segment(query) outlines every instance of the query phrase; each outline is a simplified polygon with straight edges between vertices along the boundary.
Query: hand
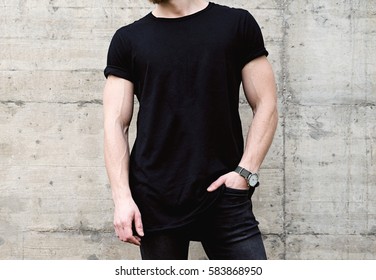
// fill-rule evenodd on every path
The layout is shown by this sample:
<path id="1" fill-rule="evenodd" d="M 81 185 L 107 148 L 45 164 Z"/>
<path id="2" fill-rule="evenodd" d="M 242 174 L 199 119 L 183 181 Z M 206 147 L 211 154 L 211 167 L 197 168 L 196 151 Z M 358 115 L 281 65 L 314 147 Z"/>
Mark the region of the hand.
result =
<path id="1" fill-rule="evenodd" d="M 114 226 L 116 234 L 121 241 L 130 243 L 139 246 L 141 245 L 141 239 L 140 237 L 144 236 L 143 228 L 140 211 L 139 210 L 133 199 L 129 199 L 124 201 L 115 207 L 114 218 Z M 138 236 L 133 236 L 133 232 L 132 228 L 133 222 Z"/>
<path id="2" fill-rule="evenodd" d="M 224 184 L 226 186 L 235 189 L 243 190 L 247 190 L 249 188 L 247 183 L 245 179 L 240 175 L 237 173 L 233 171 L 226 174 L 220 177 L 208 187 L 207 192 L 212 192 L 218 189 L 218 188 Z"/>

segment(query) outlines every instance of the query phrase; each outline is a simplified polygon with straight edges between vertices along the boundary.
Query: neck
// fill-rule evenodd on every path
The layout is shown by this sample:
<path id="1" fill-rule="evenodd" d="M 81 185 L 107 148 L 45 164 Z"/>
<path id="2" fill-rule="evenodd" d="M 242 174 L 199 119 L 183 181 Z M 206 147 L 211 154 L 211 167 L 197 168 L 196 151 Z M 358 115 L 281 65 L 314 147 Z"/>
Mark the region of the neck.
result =
<path id="1" fill-rule="evenodd" d="M 171 0 L 160 4 L 157 4 L 155 10 L 152 12 L 154 16 L 158 17 L 169 18 L 174 18 L 186 16 L 197 12 L 207 7 L 208 2 L 204 0 Z"/>

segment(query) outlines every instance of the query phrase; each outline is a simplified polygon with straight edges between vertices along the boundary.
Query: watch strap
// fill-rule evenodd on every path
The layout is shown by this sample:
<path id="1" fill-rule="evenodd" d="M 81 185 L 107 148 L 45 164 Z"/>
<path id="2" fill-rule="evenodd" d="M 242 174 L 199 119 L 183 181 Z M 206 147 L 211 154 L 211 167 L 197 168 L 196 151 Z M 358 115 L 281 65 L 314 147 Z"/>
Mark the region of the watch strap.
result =
<path id="1" fill-rule="evenodd" d="M 237 166 L 235 170 L 235 172 L 239 173 L 241 176 L 248 180 L 248 178 L 252 173 L 245 169 L 239 166 Z"/>
<path id="2" fill-rule="evenodd" d="M 237 166 L 235 170 L 235 172 L 236 172 L 241 175 L 244 179 L 246 179 L 248 186 L 249 184 L 249 177 L 254 173 L 252 173 L 249 171 L 239 166 Z M 258 187 L 260 183 L 258 181 L 254 187 Z M 257 173 L 256 175 L 258 176 Z"/>

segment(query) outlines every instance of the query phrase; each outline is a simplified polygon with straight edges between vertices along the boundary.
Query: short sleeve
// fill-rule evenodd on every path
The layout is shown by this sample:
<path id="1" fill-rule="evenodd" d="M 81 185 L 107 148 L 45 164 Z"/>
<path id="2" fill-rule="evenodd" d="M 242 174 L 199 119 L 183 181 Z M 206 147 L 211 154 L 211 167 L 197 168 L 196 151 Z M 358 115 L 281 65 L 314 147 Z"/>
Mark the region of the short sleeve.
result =
<path id="1" fill-rule="evenodd" d="M 127 39 L 125 34 L 119 29 L 114 35 L 111 41 L 108 52 L 107 59 L 107 65 L 104 71 L 104 74 L 106 78 L 110 75 L 112 75 L 129 80 L 129 81 L 133 82 L 132 71 L 132 49 L 130 44 Z"/>
<path id="2" fill-rule="evenodd" d="M 240 60 L 243 68 L 246 64 L 254 59 L 264 55 L 268 57 L 268 52 L 265 47 L 262 33 L 260 28 L 258 24 L 252 15 L 248 11 L 244 11 L 244 16 L 241 21 L 240 32 L 241 55 Z"/>

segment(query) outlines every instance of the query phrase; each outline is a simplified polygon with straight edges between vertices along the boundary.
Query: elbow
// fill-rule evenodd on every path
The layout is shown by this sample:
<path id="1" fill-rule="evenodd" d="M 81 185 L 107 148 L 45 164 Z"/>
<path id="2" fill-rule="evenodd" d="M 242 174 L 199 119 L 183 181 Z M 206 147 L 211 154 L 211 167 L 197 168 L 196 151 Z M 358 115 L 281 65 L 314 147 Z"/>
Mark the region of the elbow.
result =
<path id="1" fill-rule="evenodd" d="M 115 116 L 111 117 L 105 118 L 104 123 L 104 132 L 106 136 L 115 134 L 120 131 L 121 131 L 122 134 L 124 134 L 128 133 L 130 125 L 130 122 L 123 119 L 118 116 L 116 118 Z"/>
<path id="2" fill-rule="evenodd" d="M 116 120 L 117 121 L 115 121 L 118 127 L 120 127 L 121 130 L 125 133 L 127 133 L 129 129 L 130 125 L 130 121 L 128 120 L 123 119 L 119 116 Z"/>
<path id="3" fill-rule="evenodd" d="M 277 126 L 279 117 L 278 114 L 278 104 L 277 99 L 273 99 L 273 100 L 269 102 L 268 109 L 268 111 L 271 117 L 272 122 L 276 124 L 274 125 Z"/>
<path id="4" fill-rule="evenodd" d="M 278 120 L 278 104 L 277 99 L 272 98 L 274 99 L 262 100 L 261 100 L 256 104 L 252 108 L 254 116 L 258 114 L 266 115 L 270 116 L 271 119 L 275 119 Z"/>
<path id="5" fill-rule="evenodd" d="M 253 109 L 254 119 L 257 119 L 262 122 L 271 129 L 275 131 L 278 125 L 279 118 L 278 107 L 277 101 L 273 99 L 274 100 L 265 100 L 261 102 L 258 103 Z"/>

